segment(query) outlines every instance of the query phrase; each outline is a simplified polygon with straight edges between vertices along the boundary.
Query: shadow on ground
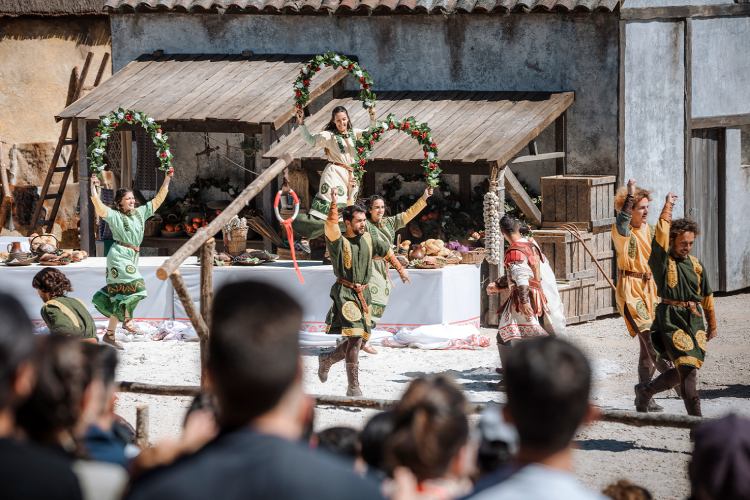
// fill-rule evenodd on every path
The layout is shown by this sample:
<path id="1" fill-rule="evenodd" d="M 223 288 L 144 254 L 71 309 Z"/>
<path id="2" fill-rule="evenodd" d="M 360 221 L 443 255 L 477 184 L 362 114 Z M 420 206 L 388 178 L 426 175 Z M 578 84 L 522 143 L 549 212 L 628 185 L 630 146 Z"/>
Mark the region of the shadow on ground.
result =
<path id="1" fill-rule="evenodd" d="M 498 390 L 498 383 L 501 377 L 495 373 L 494 369 L 480 367 L 464 370 L 443 370 L 435 372 L 405 372 L 400 375 L 406 379 L 412 379 L 428 375 L 432 375 L 438 373 L 447 375 L 451 377 L 466 391 L 481 392 L 494 392 Z M 392 380 L 395 382 L 401 382 L 401 380 Z"/>
<path id="2" fill-rule="evenodd" d="M 634 441 L 622 441 L 614 439 L 587 439 L 575 441 L 576 447 L 581 450 L 588 451 L 624 452 L 634 450 L 649 451 L 663 453 L 678 453 L 690 455 L 690 453 L 680 451 L 676 451 L 662 448 L 657 448 L 637 445 Z"/>
<path id="3" fill-rule="evenodd" d="M 700 389 L 699 392 L 701 399 L 737 398 L 742 398 L 746 399 L 750 398 L 750 385 L 736 384 L 731 384 L 723 387 L 711 389 Z"/>

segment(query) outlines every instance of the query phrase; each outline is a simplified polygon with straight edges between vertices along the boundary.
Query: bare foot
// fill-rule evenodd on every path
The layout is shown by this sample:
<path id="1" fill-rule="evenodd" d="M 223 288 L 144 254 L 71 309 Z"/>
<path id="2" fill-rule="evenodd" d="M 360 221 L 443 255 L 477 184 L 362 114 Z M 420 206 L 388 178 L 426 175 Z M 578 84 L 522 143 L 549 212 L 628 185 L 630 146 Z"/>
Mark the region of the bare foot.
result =
<path id="1" fill-rule="evenodd" d="M 362 347 L 362 349 L 363 351 L 369 354 L 376 354 L 379 352 L 368 343 Z"/>

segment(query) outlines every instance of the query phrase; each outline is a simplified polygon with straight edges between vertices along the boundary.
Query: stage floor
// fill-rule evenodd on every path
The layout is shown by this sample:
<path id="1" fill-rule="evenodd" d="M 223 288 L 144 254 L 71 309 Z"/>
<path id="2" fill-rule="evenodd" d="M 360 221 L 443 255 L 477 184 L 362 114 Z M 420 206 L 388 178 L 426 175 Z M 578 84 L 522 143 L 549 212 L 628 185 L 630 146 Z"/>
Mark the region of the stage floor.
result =
<path id="1" fill-rule="evenodd" d="M 457 265 L 435 270 L 410 269 L 411 284 L 403 284 L 395 271 L 391 270 L 394 286 L 389 305 L 378 328 L 393 331 L 405 327 L 412 328 L 425 325 L 446 324 L 479 326 L 480 314 L 480 269 L 474 265 Z M 301 302 L 305 310 L 304 327 L 307 331 L 323 331 L 326 314 L 331 304 L 329 293 L 335 278 L 330 265 L 323 265 L 318 261 L 303 261 L 299 263 L 306 283 L 299 283 L 290 261 L 280 261 L 252 267 L 214 267 L 214 288 L 218 289 L 223 284 L 234 281 L 250 279 L 271 283 L 287 291 Z M 136 310 L 136 319 L 148 321 L 161 321 L 170 319 L 187 320 L 186 314 L 169 281 L 161 281 L 155 276 L 156 269 L 164 262 L 164 257 L 141 257 L 139 267 L 146 283 L 148 298 L 141 302 Z M 74 290 L 71 295 L 86 302 L 95 319 L 104 319 L 89 302 L 94 293 L 105 284 L 106 258 L 91 257 L 83 262 L 57 267 L 71 279 Z M 14 294 L 22 303 L 33 320 L 41 320 L 40 310 L 42 301 L 31 286 L 32 278 L 43 267 L 35 264 L 27 267 L 9 267 L 0 265 L 0 281 L 3 291 Z M 199 295 L 200 268 L 195 257 L 190 257 L 179 269 L 194 300 L 198 303 Z"/>

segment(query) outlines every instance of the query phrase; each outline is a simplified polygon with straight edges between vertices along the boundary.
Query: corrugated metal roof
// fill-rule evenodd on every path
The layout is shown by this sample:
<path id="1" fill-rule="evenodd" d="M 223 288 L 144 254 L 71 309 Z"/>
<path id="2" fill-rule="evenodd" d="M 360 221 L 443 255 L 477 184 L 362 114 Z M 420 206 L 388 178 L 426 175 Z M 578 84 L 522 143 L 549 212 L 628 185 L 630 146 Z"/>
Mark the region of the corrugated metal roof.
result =
<path id="1" fill-rule="evenodd" d="M 443 91 L 439 92 L 378 92 L 376 112 L 379 120 L 392 113 L 400 119 L 412 116 L 429 124 L 434 139 L 438 146 L 440 160 L 464 163 L 493 162 L 504 165 L 514 157 L 569 107 L 574 101 L 574 92 L 543 93 L 535 92 L 476 92 Z M 423 151 L 409 135 L 395 131 L 388 138 L 376 144 L 371 155 L 372 160 L 400 161 L 423 160 Z M 370 119 L 353 92 L 345 97 L 334 99 L 315 114 L 306 119 L 306 126 L 312 131 L 322 130 L 330 118 L 334 106 L 346 106 L 355 127 L 365 127 Z M 293 132 L 272 147 L 264 157 L 277 158 L 286 152 L 300 160 L 325 159 L 324 151 L 310 147 L 299 132 Z"/>
<path id="2" fill-rule="evenodd" d="M 105 0 L 0 0 L 0 16 L 57 16 L 80 15 L 105 15 L 104 8 Z"/>
<path id="3" fill-rule="evenodd" d="M 238 55 L 166 55 L 162 56 L 143 56 L 133 61 L 91 92 L 63 110 L 57 118 L 80 118 L 95 120 L 119 107 L 139 110 L 159 121 L 233 121 L 245 124 L 269 124 L 277 128 L 294 116 L 294 107 L 292 86 L 303 63 L 309 60 L 309 56 L 269 55 L 242 56 Z M 346 71 L 324 67 L 311 82 L 311 96 L 318 96 L 348 75 Z"/>
<path id="4" fill-rule="evenodd" d="M 111 12 L 140 12 L 163 11 L 203 13 L 210 12 L 242 13 L 257 14 L 313 14 L 317 13 L 332 14 L 380 13 L 384 14 L 397 13 L 432 13 L 436 14 L 467 13 L 553 12 L 613 12 L 617 10 L 621 0 L 107 0 L 105 9 Z"/>

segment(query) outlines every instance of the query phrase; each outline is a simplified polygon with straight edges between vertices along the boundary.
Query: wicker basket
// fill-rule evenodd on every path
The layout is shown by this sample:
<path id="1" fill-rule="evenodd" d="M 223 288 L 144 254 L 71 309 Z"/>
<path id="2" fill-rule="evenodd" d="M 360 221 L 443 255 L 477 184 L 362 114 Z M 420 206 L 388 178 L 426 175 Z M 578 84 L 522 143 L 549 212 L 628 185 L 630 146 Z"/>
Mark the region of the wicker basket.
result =
<path id="1" fill-rule="evenodd" d="M 485 258 L 486 254 L 486 250 L 483 248 L 479 248 L 468 252 L 461 253 L 462 259 L 461 264 L 473 264 L 478 265 L 482 263 Z"/>
<path id="2" fill-rule="evenodd" d="M 158 235 L 162 226 L 164 222 L 160 216 L 157 215 L 150 218 L 145 221 L 144 230 L 144 237 L 153 237 Z"/>
<path id="3" fill-rule="evenodd" d="M 236 256 L 246 252 L 247 246 L 247 229 L 234 229 L 228 234 L 224 231 L 223 239 L 226 251 L 232 256 Z"/>

